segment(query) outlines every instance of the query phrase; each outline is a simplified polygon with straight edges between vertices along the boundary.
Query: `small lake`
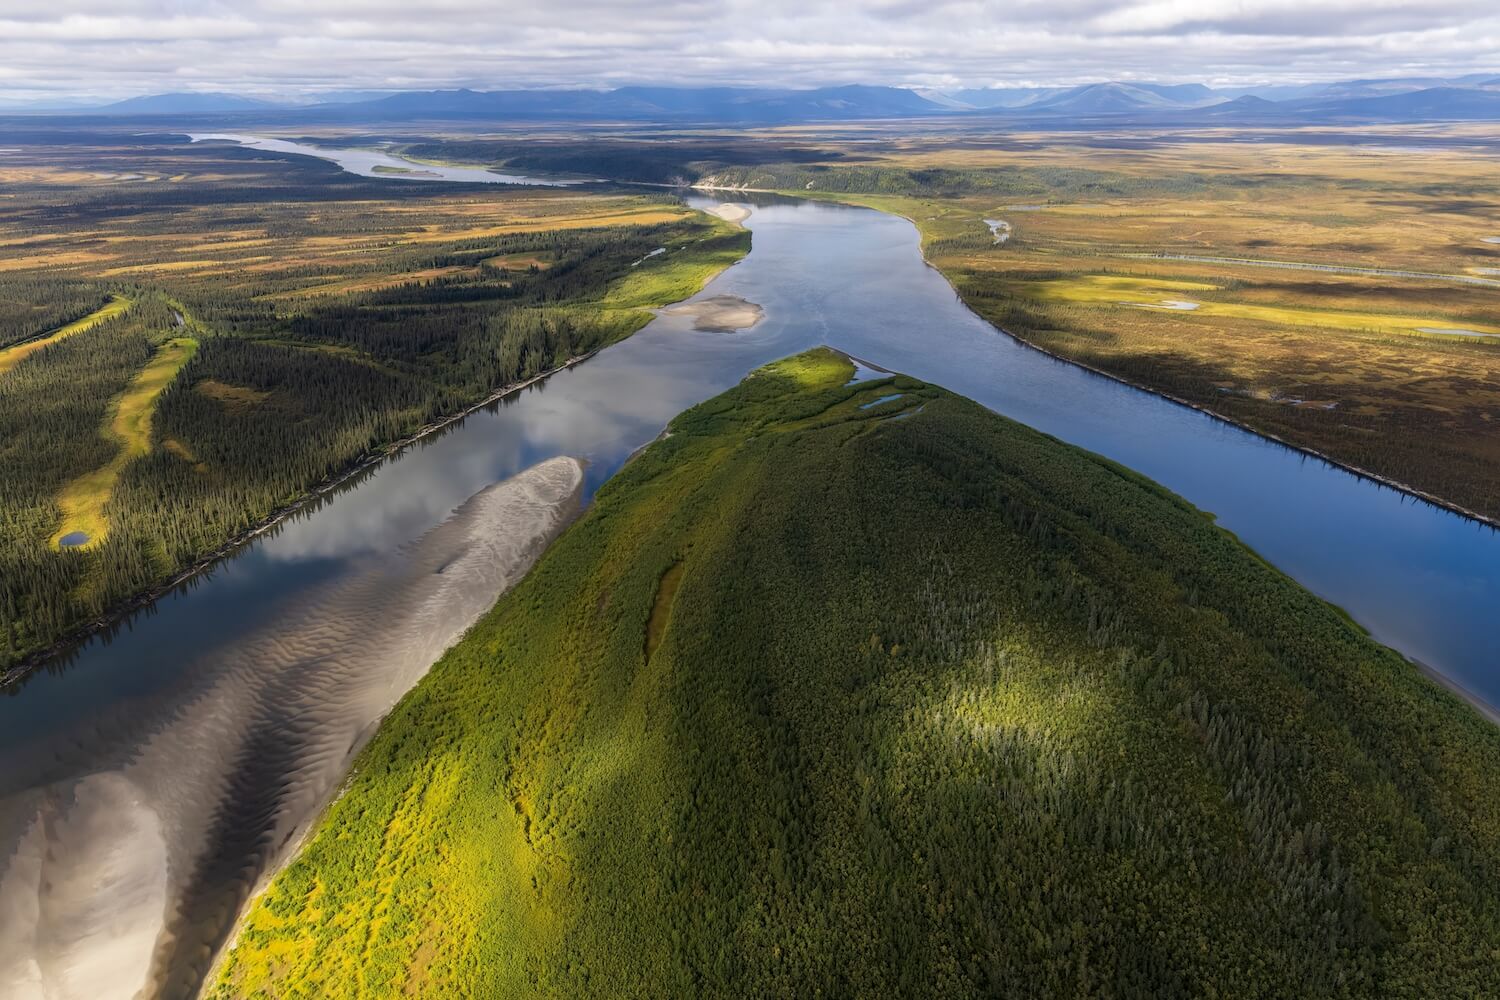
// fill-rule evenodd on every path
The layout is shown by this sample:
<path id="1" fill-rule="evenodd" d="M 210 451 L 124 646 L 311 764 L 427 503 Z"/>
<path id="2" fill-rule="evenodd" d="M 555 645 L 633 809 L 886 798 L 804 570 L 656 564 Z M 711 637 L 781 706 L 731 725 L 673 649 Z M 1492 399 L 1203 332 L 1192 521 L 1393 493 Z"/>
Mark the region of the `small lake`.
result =
<path id="1" fill-rule="evenodd" d="M 388 704 L 421 674 L 410 663 L 432 651 L 424 645 L 386 675 L 380 636 L 450 635 L 464 623 L 453 607 L 467 593 L 472 617 L 505 581 L 481 574 L 489 559 L 465 569 L 487 589 L 471 592 L 450 565 L 481 540 L 506 535 L 506 506 L 476 508 L 496 485 L 560 455 L 582 460 L 582 501 L 679 412 L 731 386 L 757 365 L 822 344 L 967 395 L 999 412 L 1141 471 L 1189 499 L 1302 584 L 1346 609 L 1375 635 L 1492 704 L 1500 704 L 1500 533 L 1203 415 L 1026 348 L 970 312 L 939 273 L 924 264 L 915 227 L 893 215 L 820 203 L 761 198 L 746 223 L 755 235 L 752 253 L 694 298 L 738 297 L 765 309 L 761 322 L 730 337 L 695 330 L 692 315 L 664 313 L 637 335 L 402 452 L 134 617 L 111 639 L 97 638 L 0 699 L 0 858 L 6 858 L 43 809 L 66 810 L 86 795 L 152 844 L 138 873 L 127 855 L 98 861 L 117 883 L 128 876 L 157 893 L 150 873 L 166 865 L 168 912 L 193 915 L 175 942 L 160 944 L 152 962 L 185 975 L 198 974 L 230 925 L 242 895 L 336 783 L 343 755 L 368 731 L 326 713 L 356 679 L 372 704 Z M 384 154 L 314 150 L 279 142 L 273 148 L 333 159 L 363 173 Z M 0 937 L 7 917 L 37 903 L 0 897 Z M 48 843 L 56 864 L 67 868 L 71 841 Z M 131 996 L 138 984 L 117 976 L 120 996 Z M 293 782 L 313 769 L 322 785 Z"/>

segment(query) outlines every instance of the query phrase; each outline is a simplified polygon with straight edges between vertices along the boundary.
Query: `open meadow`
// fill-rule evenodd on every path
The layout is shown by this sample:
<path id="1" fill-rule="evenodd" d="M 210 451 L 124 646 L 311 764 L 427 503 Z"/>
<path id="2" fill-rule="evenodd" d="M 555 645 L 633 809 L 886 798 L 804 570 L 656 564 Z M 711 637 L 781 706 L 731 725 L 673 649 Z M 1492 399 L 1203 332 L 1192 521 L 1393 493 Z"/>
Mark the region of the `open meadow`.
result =
<path id="1" fill-rule="evenodd" d="M 324 162 L 174 136 L 52 130 L 22 135 L 0 157 L 0 649 L 2 670 L 159 583 L 398 441 L 513 384 L 543 374 L 629 334 L 649 320 L 652 309 L 688 296 L 745 252 L 749 237 L 737 227 L 687 209 L 674 196 L 593 189 L 513 188 L 364 179 Z"/>

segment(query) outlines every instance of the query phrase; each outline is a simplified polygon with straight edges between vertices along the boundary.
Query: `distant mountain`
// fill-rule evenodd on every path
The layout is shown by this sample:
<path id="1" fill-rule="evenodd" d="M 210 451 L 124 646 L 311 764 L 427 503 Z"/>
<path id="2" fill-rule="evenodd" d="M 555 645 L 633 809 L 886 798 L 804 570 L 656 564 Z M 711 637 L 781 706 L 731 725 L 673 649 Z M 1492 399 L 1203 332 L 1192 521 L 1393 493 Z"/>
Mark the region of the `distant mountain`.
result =
<path id="1" fill-rule="evenodd" d="M 126 115 L 194 114 L 203 114 L 265 110 L 277 107 L 274 103 L 225 93 L 166 93 L 132 98 L 109 104 L 95 110 L 100 113 Z"/>
<path id="2" fill-rule="evenodd" d="M 143 115 L 243 115 L 261 112 L 277 119 L 350 123 L 437 119 L 542 119 L 627 122 L 666 121 L 743 124 L 965 115 L 1044 119 L 1103 118 L 1156 122 L 1235 121 L 1324 123 L 1342 121 L 1500 120 L 1500 74 L 1482 72 L 1446 79 L 1423 77 L 1348 80 L 1334 83 L 1213 88 L 1200 83 L 1173 84 L 1117 80 L 1069 87 L 1005 87 L 940 91 L 857 85 L 804 89 L 776 88 L 631 86 L 610 90 L 447 90 L 396 92 L 348 92 L 276 103 L 227 93 L 172 93 L 133 98 L 105 106 L 65 107 L 15 104 L 0 113 Z"/>
<path id="3" fill-rule="evenodd" d="M 1062 92 L 1070 88 L 1056 87 L 1028 87 L 1018 88 L 969 89 L 944 92 L 942 96 L 972 109 L 1011 108 L 1021 107 Z"/>
<path id="4" fill-rule="evenodd" d="M 1354 80 L 1322 85 L 1213 89 L 1200 84 L 1159 84 L 1119 81 L 1084 85 L 1047 92 L 1037 88 L 985 91 L 949 91 L 943 95 L 982 112 L 1010 116 L 1060 119 L 1101 117 L 1166 122 L 1255 120 L 1290 123 L 1328 123 L 1341 121 L 1402 122 L 1457 120 L 1470 121 L 1500 121 L 1500 78 L 1492 73 L 1479 73 L 1449 80 L 1426 78 L 1396 78 L 1385 80 Z"/>
<path id="5" fill-rule="evenodd" d="M 63 114 L 78 113 L 97 106 L 97 100 L 61 98 L 29 101 L 25 100 L 0 100 L 0 113 L 13 113 L 36 114 L 44 113 Z"/>
<path id="6" fill-rule="evenodd" d="M 1500 89 L 1500 77 L 1493 72 L 1482 72 L 1452 78 L 1414 77 L 1347 80 L 1330 83 L 1298 85 L 1277 85 L 1222 88 L 1216 92 L 1227 97 L 1251 95 L 1279 103 L 1387 97 L 1439 88 L 1472 89 Z"/>
<path id="7" fill-rule="evenodd" d="M 1384 96 L 1304 102 L 1293 110 L 1301 117 L 1390 121 L 1419 121 L 1500 120 L 1500 90 L 1476 89 L 1442 86 Z"/>
<path id="8" fill-rule="evenodd" d="M 1368 79 L 1344 81 L 1326 86 L 1314 96 L 1319 99 L 1350 99 L 1382 97 L 1451 86 L 1459 81 L 1452 81 L 1442 78 L 1424 78 L 1411 78 Z"/>
<path id="9" fill-rule="evenodd" d="M 1277 84 L 1218 88 L 1214 92 L 1223 98 L 1232 99 L 1249 96 L 1271 102 L 1302 100 L 1318 96 L 1327 88 L 1327 84 L 1304 84 L 1282 85 Z"/>
<path id="10" fill-rule="evenodd" d="M 1024 111 L 1054 114 L 1091 114 L 1131 112 L 1199 107 L 1221 99 L 1206 87 L 1200 85 L 1166 86 L 1112 82 L 1072 88 L 1025 105 Z"/>
<path id="11" fill-rule="evenodd" d="M 1145 83 L 1136 83 L 1131 86 L 1155 95 L 1164 100 L 1183 107 L 1196 107 L 1222 102 L 1227 98 L 1203 84 L 1164 85 Z"/>
<path id="12" fill-rule="evenodd" d="M 1219 116 L 1227 116 L 1274 113 L 1280 106 L 1277 102 L 1253 95 L 1245 95 L 1235 99 L 1201 109 L 1204 114 Z"/>
<path id="13" fill-rule="evenodd" d="M 609 91 L 579 90 L 539 91 L 488 91 L 460 90 L 402 93 L 372 101 L 339 104 L 337 108 L 341 114 L 404 117 L 456 116 L 467 117 L 508 116 L 582 118 L 685 118 L 718 121 L 783 121 L 902 116 L 951 113 L 951 108 L 906 89 L 870 86 L 847 86 L 804 90 L 779 89 L 630 87 Z"/>

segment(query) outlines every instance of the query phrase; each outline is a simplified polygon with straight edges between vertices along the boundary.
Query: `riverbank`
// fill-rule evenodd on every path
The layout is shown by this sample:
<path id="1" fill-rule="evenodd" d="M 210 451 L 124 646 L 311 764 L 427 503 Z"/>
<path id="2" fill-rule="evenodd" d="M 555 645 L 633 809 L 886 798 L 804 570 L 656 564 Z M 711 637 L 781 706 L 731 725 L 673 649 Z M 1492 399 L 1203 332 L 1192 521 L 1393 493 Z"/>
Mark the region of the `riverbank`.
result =
<path id="1" fill-rule="evenodd" d="M 464 419 L 481 409 L 533 386 L 594 356 L 598 351 L 567 359 L 564 364 L 521 381 L 505 385 L 464 409 L 424 425 L 416 431 L 357 461 L 354 465 L 314 486 L 296 500 L 274 510 L 264 518 L 159 584 L 119 603 L 106 613 L 76 628 L 53 644 L 0 672 L 0 691 L 19 682 L 40 667 L 71 652 L 94 636 L 121 624 L 127 617 L 177 589 L 190 583 L 217 563 L 293 516 L 322 500 L 353 479 L 371 470 L 404 449 Z"/>
<path id="2" fill-rule="evenodd" d="M 230 349 L 204 330 L 204 351 L 190 368 L 193 385 L 263 385 L 265 389 L 215 398 L 205 391 L 166 391 L 159 445 L 185 462 L 194 464 L 193 435 L 200 435 L 196 454 L 226 456 L 180 490 L 170 483 L 181 467 L 159 462 L 133 463 L 123 479 L 134 496 L 114 496 L 105 475 L 82 477 L 62 495 L 62 525 L 47 523 L 53 555 L 74 560 L 63 570 L 43 572 L 30 565 L 29 538 L 10 534 L 6 580 L 15 591 L 12 608 L 40 607 L 48 616 L 26 610 L 0 622 L 10 643 L 0 661 L 0 688 L 12 687 L 25 676 L 190 580 L 222 558 L 400 448 L 497 399 L 563 369 L 648 324 L 657 308 L 687 298 L 748 252 L 748 233 L 713 216 L 673 207 L 685 224 L 666 229 L 683 243 L 664 264 L 600 276 L 600 258 L 592 258 L 595 273 L 546 295 L 547 268 L 514 279 L 494 270 L 483 278 L 497 286 L 535 285 L 534 301 L 520 300 L 486 335 L 496 342 L 443 369 L 452 356 L 437 352 L 400 357 L 410 339 L 384 340 L 395 360 L 383 364 L 363 345 L 279 342 L 271 337 L 228 337 Z M 289 461 L 280 453 L 273 426 L 282 408 L 259 406 L 275 387 L 286 411 L 313 414 Z M 500 384 L 480 398 L 392 442 L 384 437 L 405 428 L 380 411 L 401 406 L 411 421 L 469 398 L 490 379 Z M 542 340 L 511 335 L 507 350 L 498 351 L 502 325 L 521 325 L 544 310 L 564 315 L 561 326 L 546 318 Z M 429 335 L 439 337 L 476 305 L 451 303 L 436 293 L 440 310 Z M 192 325 L 178 295 L 153 295 L 173 311 L 156 310 L 163 328 Z M 137 548 L 126 558 L 106 544 L 102 507 L 114 499 L 114 528 L 123 546 Z M 36 490 L 37 519 L 55 517 L 55 490 Z M 545 370 L 533 378 L 517 379 L 522 351 Z M 150 469 L 150 484 L 132 480 L 141 469 Z M 56 552 L 65 537 L 69 547 L 93 552 Z M 579 230 L 559 222 L 558 238 Z M 415 391 L 385 377 L 397 372 Z M 131 306 L 129 316 L 144 315 L 144 307 Z M 445 381 L 459 389 L 440 394 Z M 137 456 L 121 452 L 120 464 Z"/>
<path id="3" fill-rule="evenodd" d="M 894 215 L 909 222 L 922 236 L 920 243 L 924 264 L 943 277 L 968 310 L 998 332 L 1010 338 L 1018 344 L 1056 360 L 1188 408 L 1228 425 L 1317 460 L 1373 483 L 1399 492 L 1439 509 L 1468 519 L 1500 531 L 1500 517 L 1481 512 L 1398 479 L 1333 456 L 1321 450 L 1224 414 L 1206 405 L 1045 347 L 990 320 L 974 307 L 943 269 L 928 257 L 926 232 L 916 218 L 887 204 L 874 204 L 867 200 L 835 193 L 816 193 L 809 199 L 809 192 L 779 191 L 778 195 L 838 203 Z"/>
<path id="4" fill-rule="evenodd" d="M 233 918 L 263 876 L 276 870 L 343 783 L 348 767 L 395 701 L 513 584 L 580 511 L 584 465 L 571 457 L 553 457 L 481 490 L 413 542 L 353 567 L 350 576 L 312 587 L 278 615 L 276 630 L 226 640 L 193 675 L 195 696 L 172 712 L 149 719 L 144 738 L 127 758 L 97 771 L 32 790 L 6 805 L 7 820 L 30 820 L 0 891 L 0 934 L 8 944 L 0 963 L 0 994 L 25 998 L 31 993 L 6 988 L 29 953 L 40 976 L 41 994 L 63 1000 L 124 1000 L 137 995 L 176 997 L 195 994 L 211 955 L 231 930 Z M 93 987 L 77 989 L 86 973 Z"/>

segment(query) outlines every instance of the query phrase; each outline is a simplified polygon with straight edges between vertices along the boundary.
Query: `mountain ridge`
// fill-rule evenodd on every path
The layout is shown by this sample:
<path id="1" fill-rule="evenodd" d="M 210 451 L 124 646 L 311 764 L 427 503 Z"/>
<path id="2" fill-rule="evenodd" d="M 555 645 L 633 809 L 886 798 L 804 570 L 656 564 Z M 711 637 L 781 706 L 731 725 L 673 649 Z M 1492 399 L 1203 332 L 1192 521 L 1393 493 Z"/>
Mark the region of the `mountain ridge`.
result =
<path id="1" fill-rule="evenodd" d="M 1061 86 L 941 90 L 855 84 L 809 88 L 632 85 L 609 89 L 447 89 L 329 95 L 314 103 L 280 102 L 222 92 L 179 92 L 140 96 L 93 107 L 8 107 L 12 114 L 139 116 L 198 115 L 277 115 L 327 121 L 465 118 L 549 118 L 563 120 L 670 120 L 768 124 L 806 121 L 872 119 L 936 116 L 1160 118 L 1225 121 L 1244 116 L 1261 120 L 1271 117 L 1306 123 L 1345 121 L 1500 120 L 1500 74 L 1483 72 L 1453 78 L 1421 77 L 1342 81 L 1318 85 L 1278 85 L 1215 88 L 1201 83 L 1166 84 L 1120 80 Z"/>

